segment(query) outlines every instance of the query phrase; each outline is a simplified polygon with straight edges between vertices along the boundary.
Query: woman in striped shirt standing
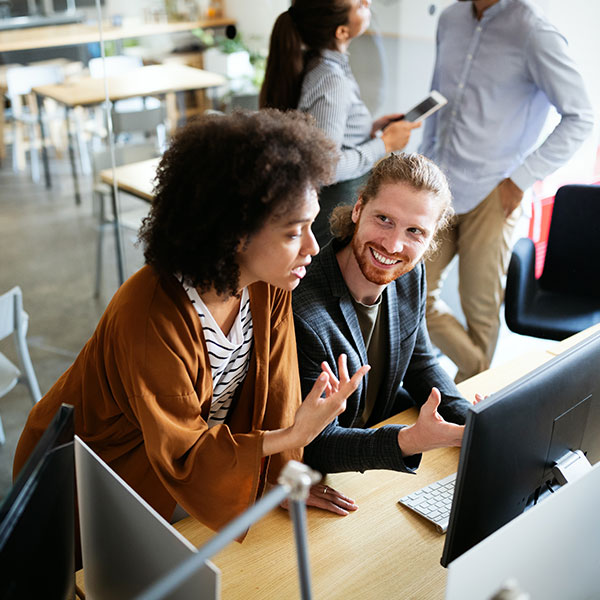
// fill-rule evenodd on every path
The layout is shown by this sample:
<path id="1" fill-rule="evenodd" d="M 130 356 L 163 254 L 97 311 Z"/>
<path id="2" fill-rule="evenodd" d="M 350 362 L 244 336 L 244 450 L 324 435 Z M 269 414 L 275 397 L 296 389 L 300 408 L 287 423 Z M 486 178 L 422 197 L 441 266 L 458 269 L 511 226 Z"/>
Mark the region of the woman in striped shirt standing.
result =
<path id="1" fill-rule="evenodd" d="M 331 237 L 329 229 L 329 215 L 337 204 L 354 204 L 359 189 L 365 182 L 371 167 L 387 153 L 404 148 L 409 140 L 411 130 L 420 125 L 400 120 L 401 114 L 386 115 L 374 121 L 361 98 L 359 88 L 350 68 L 347 51 L 351 40 L 363 34 L 370 23 L 370 0 L 294 0 L 291 7 L 279 16 L 272 31 L 265 78 L 260 95 L 260 106 L 283 110 L 296 108 L 314 115 L 318 125 L 338 146 L 340 157 L 336 171 L 335 184 L 322 189 L 319 198 L 321 210 L 312 228 L 318 243 L 323 246 Z"/>

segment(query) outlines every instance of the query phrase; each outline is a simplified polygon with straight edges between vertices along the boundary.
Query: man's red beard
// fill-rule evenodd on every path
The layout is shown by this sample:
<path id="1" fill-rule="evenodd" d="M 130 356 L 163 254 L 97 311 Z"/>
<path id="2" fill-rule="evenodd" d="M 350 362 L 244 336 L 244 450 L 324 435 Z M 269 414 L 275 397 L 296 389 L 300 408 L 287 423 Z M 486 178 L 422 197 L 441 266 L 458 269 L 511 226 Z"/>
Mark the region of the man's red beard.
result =
<path id="1" fill-rule="evenodd" d="M 414 266 L 406 255 L 399 254 L 390 256 L 385 252 L 383 252 L 372 243 L 364 244 L 357 238 L 358 224 L 351 242 L 352 250 L 362 274 L 368 281 L 377 285 L 387 285 L 402 275 L 410 271 Z M 374 257 L 371 251 L 371 247 L 387 258 L 392 258 L 400 261 L 394 266 L 378 268 L 373 262 Z"/>

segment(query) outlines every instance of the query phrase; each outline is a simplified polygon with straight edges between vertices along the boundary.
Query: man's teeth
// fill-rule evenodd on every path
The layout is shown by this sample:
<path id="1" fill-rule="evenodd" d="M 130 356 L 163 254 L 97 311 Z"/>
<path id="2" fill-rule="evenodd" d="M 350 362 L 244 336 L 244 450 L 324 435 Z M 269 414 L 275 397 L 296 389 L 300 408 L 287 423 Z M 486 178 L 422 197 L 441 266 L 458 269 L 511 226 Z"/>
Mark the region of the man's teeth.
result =
<path id="1" fill-rule="evenodd" d="M 398 260 L 390 259 L 387 258 L 382 255 L 373 249 L 371 249 L 372 252 L 375 258 L 380 262 L 387 265 L 393 265 L 399 262 Z"/>

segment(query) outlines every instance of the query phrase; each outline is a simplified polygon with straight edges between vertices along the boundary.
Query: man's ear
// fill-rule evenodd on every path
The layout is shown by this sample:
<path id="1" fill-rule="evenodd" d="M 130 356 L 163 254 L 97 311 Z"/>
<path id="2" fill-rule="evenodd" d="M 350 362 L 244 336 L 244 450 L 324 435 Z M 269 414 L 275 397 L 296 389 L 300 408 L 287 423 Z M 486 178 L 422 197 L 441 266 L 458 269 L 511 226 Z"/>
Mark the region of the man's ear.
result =
<path id="1" fill-rule="evenodd" d="M 352 221 L 356 224 L 358 221 L 363 207 L 362 200 L 362 195 L 361 195 L 356 203 L 353 208 L 352 213 Z"/>

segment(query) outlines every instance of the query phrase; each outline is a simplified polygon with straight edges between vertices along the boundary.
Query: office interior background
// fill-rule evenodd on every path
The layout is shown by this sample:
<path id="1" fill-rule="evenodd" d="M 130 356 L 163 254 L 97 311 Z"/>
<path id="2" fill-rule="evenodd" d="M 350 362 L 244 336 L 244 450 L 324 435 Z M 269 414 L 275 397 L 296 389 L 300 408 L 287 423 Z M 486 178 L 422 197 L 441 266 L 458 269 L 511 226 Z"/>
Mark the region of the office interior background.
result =
<path id="1" fill-rule="evenodd" d="M 49 164 L 53 186 L 47 190 L 42 179 L 33 182 L 28 161 L 23 170 L 14 170 L 12 146 L 15 142 L 8 102 L 4 103 L 7 119 L 4 131 L 6 154 L 0 168 L 0 294 L 20 285 L 29 319 L 27 336 L 29 349 L 42 394 L 48 390 L 71 363 L 93 331 L 102 312 L 118 286 L 114 241 L 107 233 L 103 250 L 103 268 L 99 296 L 94 295 L 99 210 L 93 192 L 97 182 L 90 167 L 81 174 L 81 147 L 77 153 L 77 167 L 80 172 L 81 204 L 75 204 L 74 185 L 66 143 L 49 148 Z M 350 45 L 351 63 L 365 99 L 374 116 L 407 110 L 428 93 L 435 52 L 435 30 L 440 11 L 455 0 L 372 0 L 373 17 L 370 31 Z M 93 0 L 33 0 L 9 2 L 0 0 L 0 41 L 16 18 L 28 16 L 39 25 L 55 23 L 66 17 L 96 23 L 99 17 L 121 27 L 160 22 L 168 19 L 195 20 L 213 10 L 234 21 L 244 43 L 254 57 L 266 56 L 271 27 L 278 14 L 290 4 L 285 0 L 227 0 L 219 3 L 200 0 L 131 0 L 127 3 L 105 0 L 96 6 Z M 568 39 L 571 52 L 584 76 L 597 116 L 600 112 L 600 78 L 598 74 L 600 4 L 585 0 L 537 0 Z M 196 56 L 206 39 L 188 31 L 126 39 L 120 42 L 106 41 L 106 54 L 122 53 L 141 58 L 145 64 L 174 62 L 200 65 Z M 6 70 L 9 65 L 56 61 L 69 77 L 85 76 L 89 59 L 99 54 L 100 28 L 96 42 L 34 50 L 0 51 L 0 69 Z M 10 487 L 14 449 L 32 403 L 25 385 L 18 385 L 0 400 L 0 412 L 7 440 L 0 448 L 0 499 Z M 597 125 L 594 133 L 568 164 L 534 187 L 531 198 L 550 197 L 562 183 L 600 181 Z M 221 89 L 206 91 L 203 105 L 228 111 L 235 105 L 252 106 L 256 99 L 256 72 L 250 72 Z M 549 346 L 552 342 L 519 336 L 503 327 L 493 366 L 519 355 L 532 345 Z M 134 245 L 135 232 L 122 230 L 126 274 L 132 274 L 143 262 L 142 250 Z M 84 127 L 83 136 L 90 162 L 105 148 L 107 139 Z M 124 215 L 148 211 L 145 202 L 120 194 L 119 209 Z M 12 338 L 0 340 L 0 351 L 13 360 L 16 356 Z M 516 236 L 527 235 L 530 197 Z M 445 291 L 451 304 L 458 307 L 457 294 L 450 284 Z M 115 144 L 132 144 L 140 141 L 133 134 L 117 140 Z M 194 98 L 183 98 L 184 110 L 193 112 Z M 417 130 L 407 149 L 417 150 L 420 134 Z M 88 121 L 103 122 L 88 111 L 83 116 Z M 453 365 L 448 361 L 443 363 L 452 373 Z M 555 116 L 548 121 L 549 130 L 555 121 Z"/>

